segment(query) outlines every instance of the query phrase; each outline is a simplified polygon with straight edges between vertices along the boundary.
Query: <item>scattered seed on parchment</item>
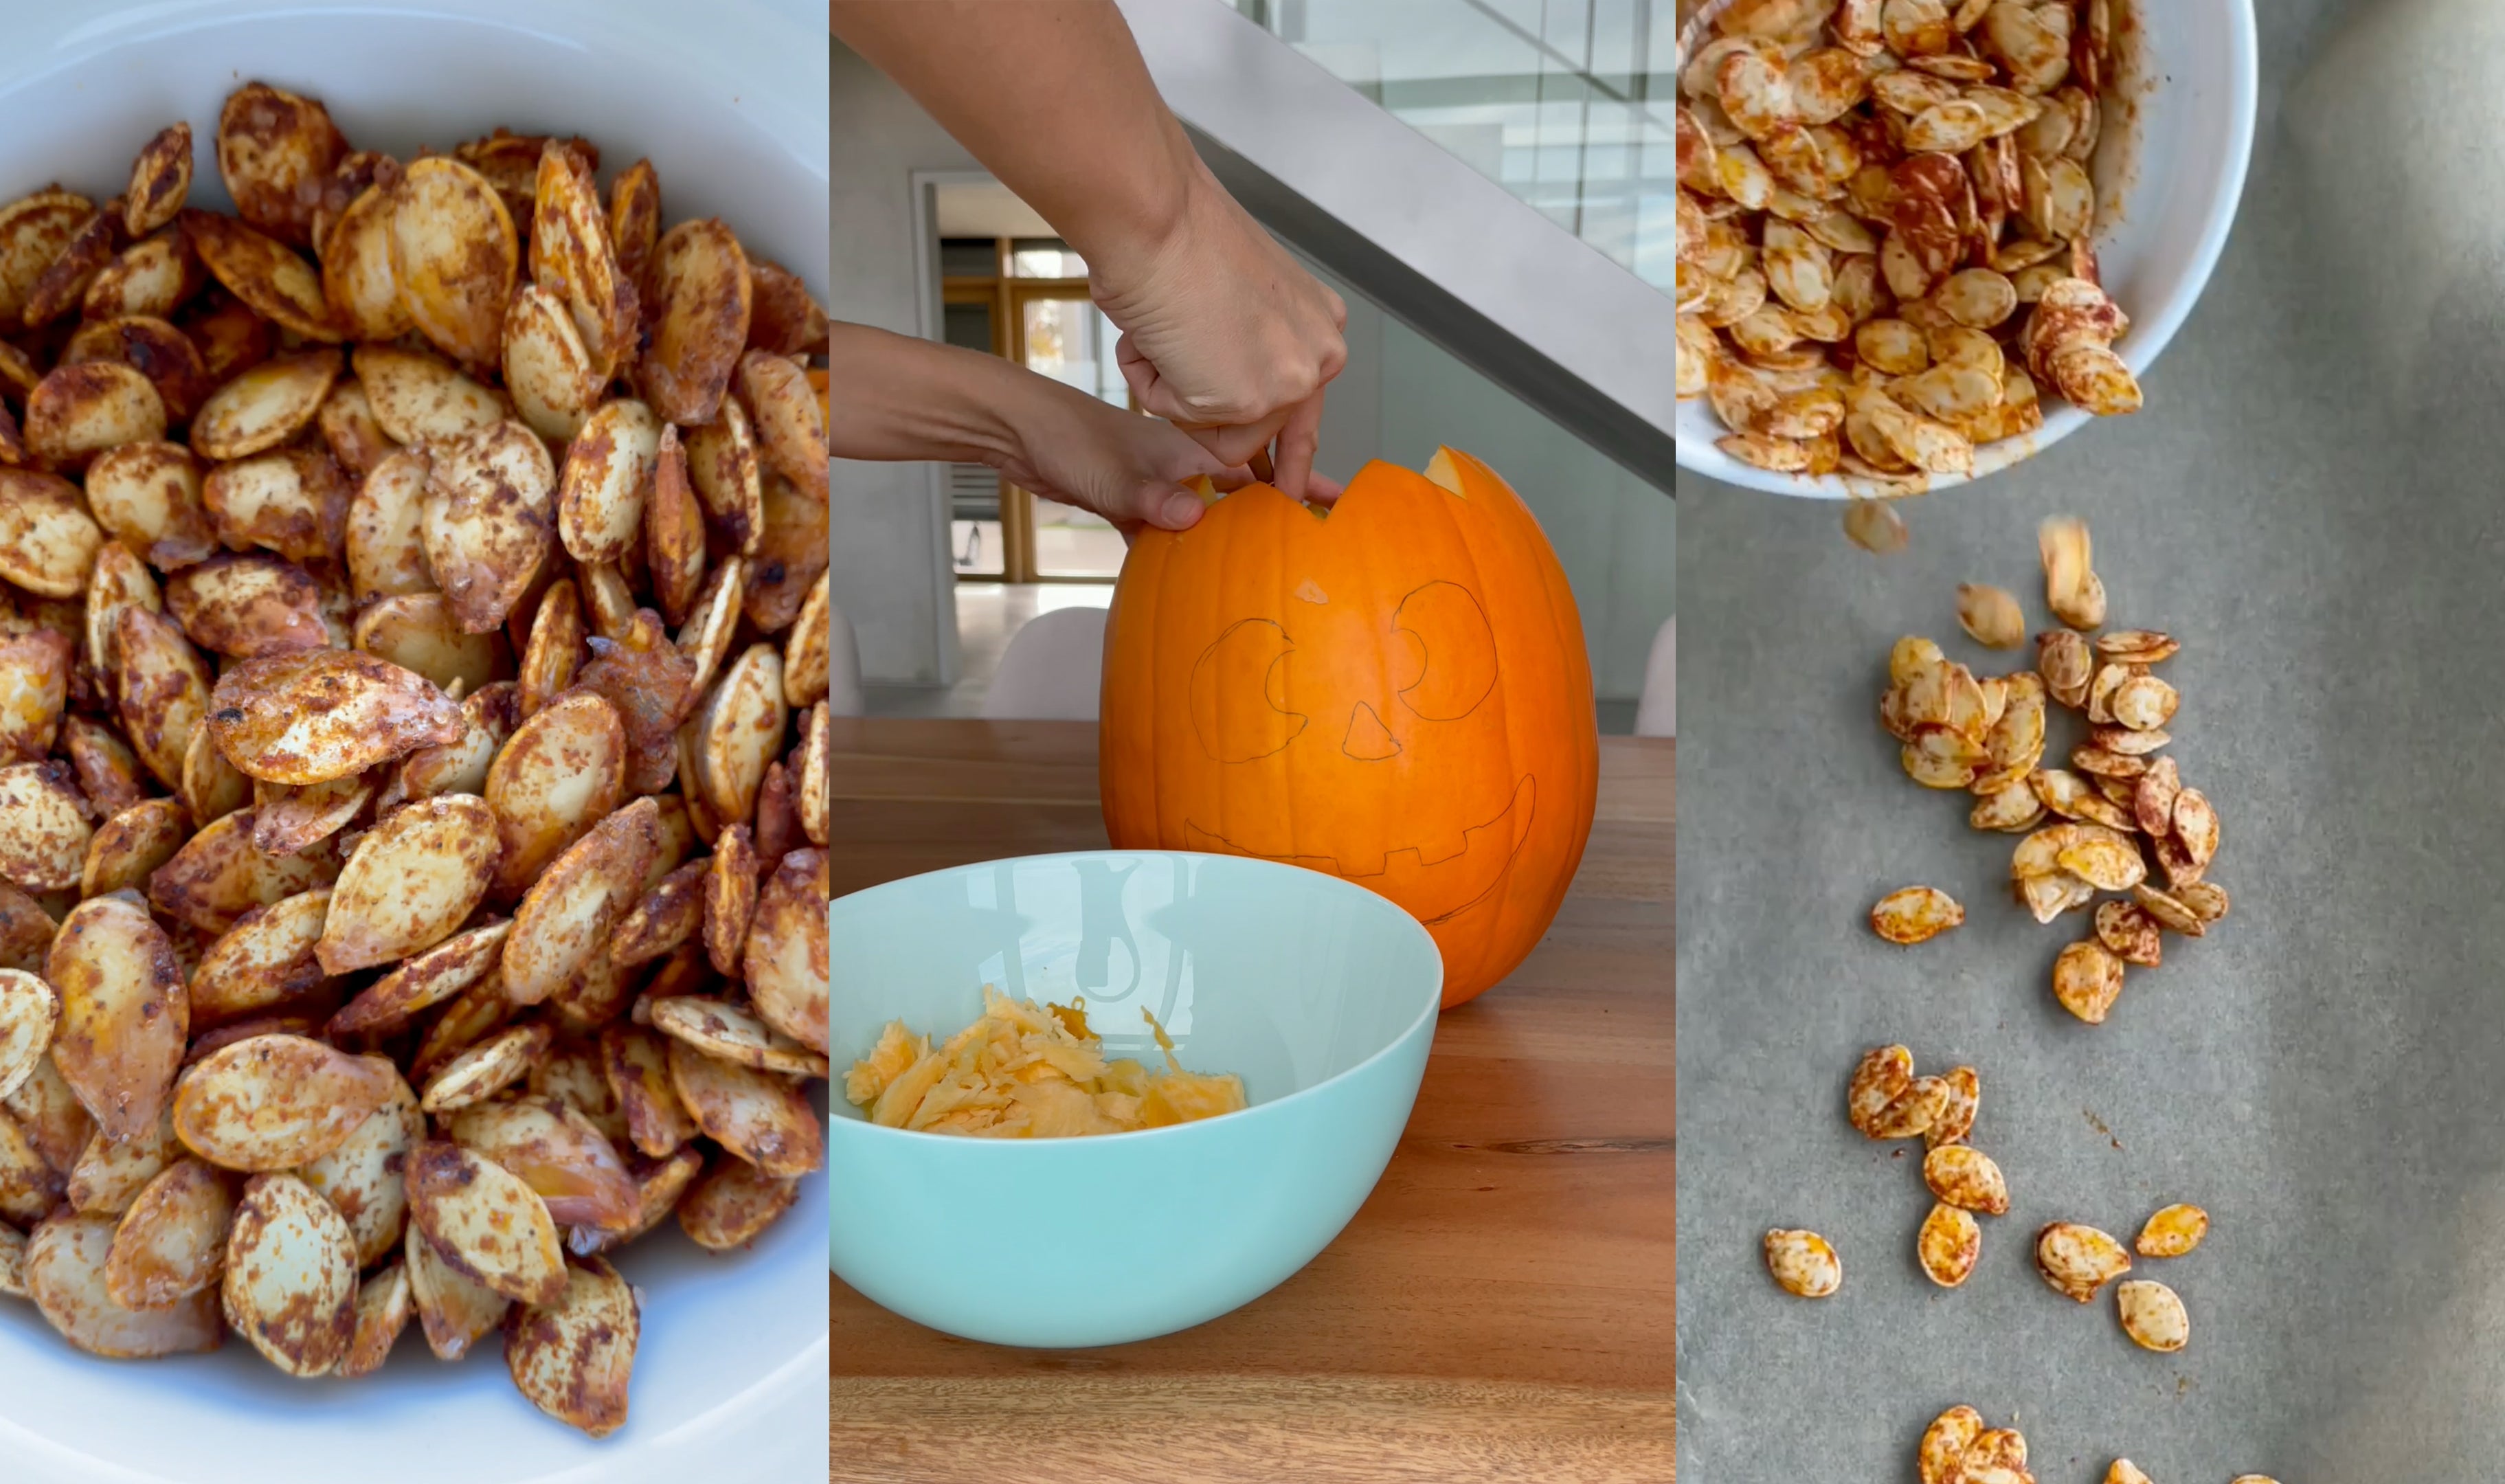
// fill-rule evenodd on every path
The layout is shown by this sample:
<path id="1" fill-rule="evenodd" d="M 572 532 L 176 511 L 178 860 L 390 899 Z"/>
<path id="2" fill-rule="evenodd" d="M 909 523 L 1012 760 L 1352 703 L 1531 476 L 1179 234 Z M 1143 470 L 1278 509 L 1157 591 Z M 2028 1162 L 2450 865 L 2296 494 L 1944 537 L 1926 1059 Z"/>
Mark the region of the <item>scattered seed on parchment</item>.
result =
<path id="1" fill-rule="evenodd" d="M 2079 1223 L 2063 1221 L 2047 1224 L 2038 1233 L 2034 1259 L 2039 1273 L 2053 1290 L 2083 1304 L 2092 1301 L 2101 1286 L 2131 1269 L 2131 1259 L 2120 1242 L 2101 1230 Z"/>
<path id="2" fill-rule="evenodd" d="M 2024 614 L 2017 599 L 2002 587 L 1969 583 L 1958 587 L 1958 621 L 1965 632 L 1978 643 L 1993 649 L 2016 649 L 2026 638 Z"/>
<path id="3" fill-rule="evenodd" d="M 1961 1285 L 1972 1272 L 1980 1253 L 1981 1227 L 1968 1212 L 1945 1201 L 1936 1203 L 1918 1233 L 1918 1257 L 1925 1275 L 1939 1287 L 1954 1289 Z"/>
<path id="4" fill-rule="evenodd" d="M 2170 1353 L 2184 1349 L 2189 1337 L 2189 1316 L 2176 1292 L 2164 1284 L 2148 1280 L 2126 1280 L 2117 1286 L 2117 1315 L 2124 1332 L 2136 1344 L 2153 1352 Z"/>
<path id="5" fill-rule="evenodd" d="M 1997 1217 L 2007 1213 L 2010 1199 L 2005 1179 L 1996 1162 L 1968 1145 L 1942 1145 L 1927 1151 L 1923 1170 L 1924 1182 L 1937 1200 L 1960 1209 Z"/>
<path id="6" fill-rule="evenodd" d="M 2198 1247 L 2205 1236 L 2209 1223 L 2207 1213 L 2196 1205 L 2174 1203 L 2150 1216 L 2135 1243 L 2135 1249 L 2139 1255 L 2155 1258 L 2168 1258 L 2185 1255 Z"/>
<path id="7" fill-rule="evenodd" d="M 2096 908 L 2095 925 L 2099 940 L 2126 964 L 2145 968 L 2159 968 L 2162 961 L 2162 937 L 2157 921 L 2144 906 L 2117 899 L 2102 902 Z"/>
<path id="8" fill-rule="evenodd" d="M 1970 1133 L 1979 1108 L 1980 1090 L 1979 1075 L 1973 1067 L 1960 1065 L 1952 1069 L 1939 1078 L 1948 1090 L 1947 1102 L 1923 1135 L 1929 1148 L 1964 1143 Z"/>
<path id="9" fill-rule="evenodd" d="M 1843 1275 L 1839 1256 L 1832 1245 L 1814 1231 L 1796 1229 L 1771 1229 L 1764 1238 L 1765 1258 L 1772 1277 L 1786 1291 L 1805 1298 L 1823 1298 L 1839 1290 Z"/>
<path id="10" fill-rule="evenodd" d="M 1870 919 L 1875 932 L 1889 942 L 1904 945 L 1917 944 L 1962 925 L 1965 917 L 1964 907 L 1946 894 L 1928 886 L 1911 886 L 1888 894 L 1871 908 Z"/>
<path id="11" fill-rule="evenodd" d="M 2058 1002 L 2078 1019 L 2092 1025 L 2102 1024 L 2124 986 L 2124 961 L 2092 937 L 2068 945 L 2058 955 L 2053 973 L 2053 991 Z"/>

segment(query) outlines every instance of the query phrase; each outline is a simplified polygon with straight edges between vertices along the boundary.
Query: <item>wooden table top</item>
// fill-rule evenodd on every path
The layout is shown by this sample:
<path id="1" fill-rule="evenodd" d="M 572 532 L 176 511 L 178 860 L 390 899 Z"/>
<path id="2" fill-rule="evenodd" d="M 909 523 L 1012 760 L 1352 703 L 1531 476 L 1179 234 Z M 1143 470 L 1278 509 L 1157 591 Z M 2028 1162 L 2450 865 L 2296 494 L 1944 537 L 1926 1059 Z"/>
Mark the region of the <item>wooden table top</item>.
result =
<path id="1" fill-rule="evenodd" d="M 1345 1232 L 1304 1270 L 1247 1307 L 1186 1331 L 1129 1346 L 1030 1352 L 957 1340 L 889 1314 L 830 1278 L 832 1479 L 848 1481 L 1268 1481 L 1408 1480 L 1670 1481 L 1674 1469 L 1674 746 L 1670 742 L 1604 737 L 1597 820 L 1579 873 L 1546 939 L 1505 983 L 1443 1017 L 1413 1117 L 1382 1181 Z M 836 721 L 830 884 L 838 895 L 916 872 L 1003 856 L 1103 847 L 1093 724 L 934 720 Z"/>

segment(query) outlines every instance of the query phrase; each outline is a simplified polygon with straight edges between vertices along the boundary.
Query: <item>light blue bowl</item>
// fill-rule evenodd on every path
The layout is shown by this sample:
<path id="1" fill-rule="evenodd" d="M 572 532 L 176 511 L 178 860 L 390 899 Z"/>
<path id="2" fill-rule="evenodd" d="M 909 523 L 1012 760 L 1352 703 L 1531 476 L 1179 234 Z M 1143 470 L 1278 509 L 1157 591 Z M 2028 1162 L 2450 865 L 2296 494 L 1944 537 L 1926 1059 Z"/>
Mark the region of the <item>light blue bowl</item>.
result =
<path id="1" fill-rule="evenodd" d="M 1234 857 L 1160 852 L 1092 852 L 994 862 L 894 881 L 831 903 L 831 1051 L 838 1087 L 828 1150 L 833 1270 L 860 1292 L 904 1317 L 965 1338 L 1031 1347 L 1092 1346 L 1135 1341 L 1197 1325 L 1250 1302 L 1308 1263 L 1352 1219 L 1387 1166 L 1419 1089 L 1437 1015 L 1443 965 L 1430 936 L 1405 911 L 1377 895 L 1317 871 Z M 1231 1115 L 1140 1133 L 1049 1140 L 985 1140 L 872 1126 L 840 1096 L 840 1078 L 894 1018 L 938 1042 L 978 1017 L 987 982 L 1013 998 L 1064 1004 L 1080 995 L 1109 1054 L 1162 1064 L 1140 1008 L 1154 1011 L 1189 1071 L 1241 1075 L 1251 1107 Z"/>

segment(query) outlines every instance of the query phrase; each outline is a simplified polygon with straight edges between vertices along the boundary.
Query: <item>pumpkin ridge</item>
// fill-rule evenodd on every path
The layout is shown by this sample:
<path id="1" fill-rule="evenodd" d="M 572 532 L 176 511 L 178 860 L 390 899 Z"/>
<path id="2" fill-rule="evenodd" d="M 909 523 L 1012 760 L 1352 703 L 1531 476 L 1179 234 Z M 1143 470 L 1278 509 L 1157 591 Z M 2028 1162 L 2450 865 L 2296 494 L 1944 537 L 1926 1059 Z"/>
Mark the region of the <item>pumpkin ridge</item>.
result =
<path id="1" fill-rule="evenodd" d="M 1251 484 L 1216 503 L 1189 533 L 1143 532 L 1118 580 L 1109 629 L 1102 714 L 1102 797 L 1109 838 L 1116 848 L 1195 850 L 1283 862 L 1334 874 L 1399 903 L 1431 932 L 1445 960 L 1445 1004 L 1456 1005 L 1489 988 L 1538 945 L 1581 859 L 1597 786 L 1597 737 L 1580 613 L 1537 519 L 1498 475 L 1464 452 L 1439 446 L 1429 477 L 1377 460 L 1359 472 L 1325 523 L 1273 488 Z"/>

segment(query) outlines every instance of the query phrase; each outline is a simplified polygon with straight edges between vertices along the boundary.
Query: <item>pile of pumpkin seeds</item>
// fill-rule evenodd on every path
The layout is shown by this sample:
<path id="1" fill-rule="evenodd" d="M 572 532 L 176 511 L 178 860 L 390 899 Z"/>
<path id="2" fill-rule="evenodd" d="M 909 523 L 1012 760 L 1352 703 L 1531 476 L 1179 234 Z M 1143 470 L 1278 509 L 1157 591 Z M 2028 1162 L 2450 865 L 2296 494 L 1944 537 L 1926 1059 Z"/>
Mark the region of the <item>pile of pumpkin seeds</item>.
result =
<path id="1" fill-rule="evenodd" d="M 2043 924 L 2094 907 L 2093 931 L 2062 951 L 2052 974 L 2056 1000 L 2087 1024 L 2101 1024 L 2121 992 L 2126 965 L 2155 969 L 2162 960 L 2161 931 L 2200 937 L 2228 913 L 2229 897 L 2207 874 L 2222 842 L 2218 810 L 2199 789 L 2185 786 L 2166 728 L 2181 699 L 2155 668 L 2179 652 L 2179 642 L 2161 631 L 2123 628 L 2086 637 L 2105 623 L 2107 600 L 2084 523 L 2055 516 L 2038 530 L 2047 603 L 2060 624 L 2036 636 L 2034 668 L 1981 678 L 1927 639 L 1908 636 L 1895 645 L 1879 711 L 1909 777 L 1927 788 L 1972 795 L 1969 822 L 1975 829 L 2024 834 L 2013 854 L 2011 880 L 2017 899 Z M 2006 590 L 1968 584 L 1959 590 L 1959 624 L 1980 645 L 2007 651 L 2023 644 L 2023 612 Z M 2054 705 L 2082 714 L 2090 730 L 2067 754 L 2068 766 L 2044 766 L 2049 714 Z M 1884 936 L 1900 921 L 1939 922 L 1942 913 L 1911 914 L 1909 891 L 1892 895 L 1873 916 Z"/>
<path id="2" fill-rule="evenodd" d="M 2063 950 L 2053 973 L 2056 1000 L 2085 1023 L 2100 1024 L 2119 992 L 2124 964 L 2157 967 L 2163 931 L 2199 937 L 2227 913 L 2227 894 L 2205 876 L 2221 842 L 2217 812 L 2203 794 L 2183 786 L 2166 729 L 2181 698 L 2153 669 L 2180 650 L 2171 636 L 2143 629 L 2102 633 L 2108 601 L 2084 524 L 2057 516 L 2038 530 L 2047 604 L 2061 625 L 2038 636 L 2034 669 L 1980 678 L 1924 638 L 1907 637 L 1894 647 L 1880 710 L 1908 775 L 1928 788 L 1970 792 L 1974 828 L 2024 833 L 2012 866 L 2013 892 L 2041 923 L 2095 906 L 2094 934 Z M 1979 1258 L 1981 1231 L 1972 1215 L 2007 1212 L 2008 1188 L 1998 1165 L 1967 1145 L 1982 1089 L 1972 1067 L 1917 1077 L 1910 1048 L 1892 1044 L 1866 1052 L 1849 1083 L 1848 1118 L 1866 1138 L 1926 1140 L 1923 1175 L 1936 1202 L 1916 1237 L 1923 1271 L 1944 1289 L 1961 1286 Z M 2129 1278 L 2131 1252 L 2103 1230 L 2058 1220 L 2037 1231 L 2033 1263 L 2047 1287 L 2084 1305 L 2113 1283 L 2118 1325 L 2136 1346 L 2170 1354 L 2189 1344 L 2189 1311 L 2168 1284 Z M 2032 1484 L 2024 1437 L 2014 1429 L 1990 1430 L 1970 1406 L 1943 1412 L 1923 1434 L 1917 1464 L 1923 1484 Z M 1965 908 L 1938 888 L 1917 884 L 1888 893 L 1869 912 L 1873 933 L 1888 942 L 1912 946 L 1962 925 Z M 1841 1287 L 1841 1254 L 1817 1233 L 1777 1230 L 1765 1239 L 1769 1265 L 1781 1287 L 1803 1296 L 1826 1296 Z M 1958 591 L 1959 627 L 1983 647 L 2007 651 L 2025 644 L 2024 608 L 2005 589 L 1967 583 Z M 2201 1244 L 2210 1219 L 2199 1206 L 2175 1203 L 2150 1216 L 2132 1249 L 2144 1258 L 2179 1258 Z M 2043 767 L 2050 705 L 2082 713 L 2092 729 L 2062 769 Z M 2127 1458 L 2111 1463 L 2105 1484 L 2151 1484 Z M 2235 1484 L 2276 1484 L 2265 1475 L 2245 1474 Z"/>
<path id="3" fill-rule="evenodd" d="M 1727 432 L 1716 445 L 1733 458 L 1766 470 L 1815 477 L 1840 473 L 1888 492 L 1918 490 L 1929 476 L 1971 474 L 1977 445 L 2025 436 L 2042 425 L 2041 397 L 2058 396 L 2095 416 L 2130 414 L 2142 405 L 2138 382 L 2112 347 L 2130 322 L 2104 291 L 2096 252 L 2097 193 L 2091 173 L 2117 66 L 2113 0 L 1724 0 L 1682 51 L 1676 119 L 1677 396 L 1707 398 Z"/>
<path id="4" fill-rule="evenodd" d="M 826 318 L 794 275 L 748 253 L 720 220 L 663 224 L 651 163 L 618 171 L 603 203 L 589 142 L 496 133 L 406 162 L 349 146 L 320 102 L 253 83 L 227 99 L 213 145 L 235 216 L 189 207 L 194 139 L 179 122 L 146 144 L 124 194 L 103 204 L 55 186 L 0 208 L 0 1287 L 87 1353 L 134 1360 L 217 1348 L 230 1330 L 288 1375 L 360 1377 L 378 1368 L 413 1317 L 438 1359 L 457 1360 L 503 1325 L 505 1363 L 523 1397 L 595 1436 L 623 1426 L 643 1301 L 611 1257 L 669 1219 L 704 1249 L 742 1249 L 792 1207 L 824 1159 L 811 1084 L 826 1078 L 829 772 Z"/>

